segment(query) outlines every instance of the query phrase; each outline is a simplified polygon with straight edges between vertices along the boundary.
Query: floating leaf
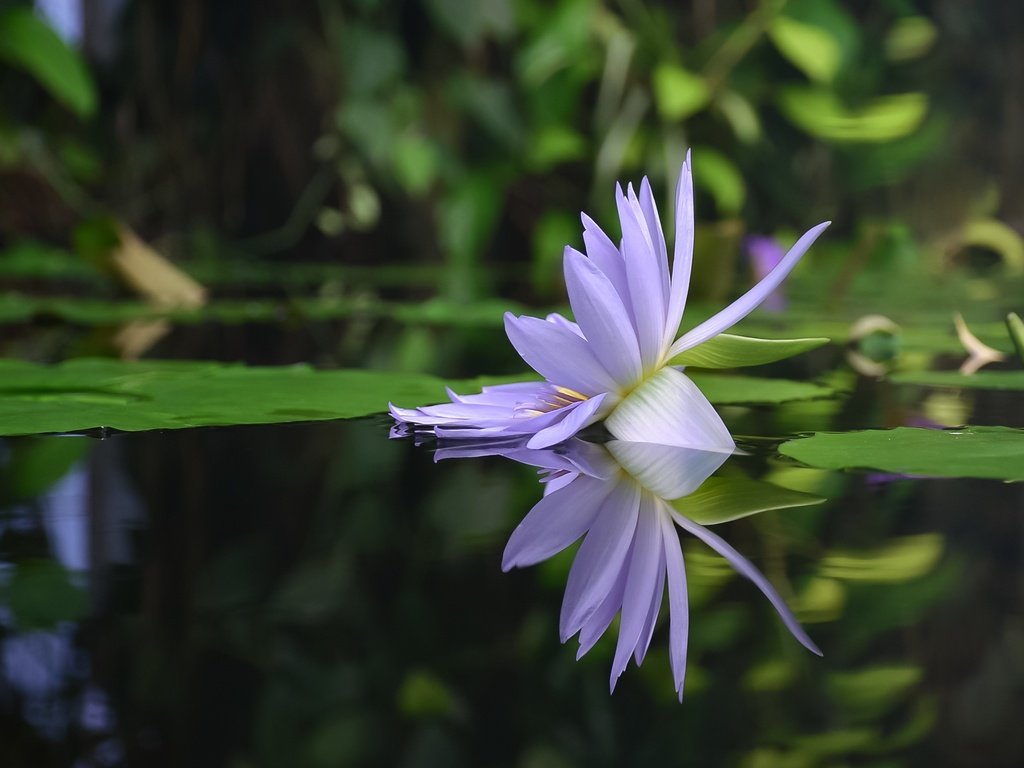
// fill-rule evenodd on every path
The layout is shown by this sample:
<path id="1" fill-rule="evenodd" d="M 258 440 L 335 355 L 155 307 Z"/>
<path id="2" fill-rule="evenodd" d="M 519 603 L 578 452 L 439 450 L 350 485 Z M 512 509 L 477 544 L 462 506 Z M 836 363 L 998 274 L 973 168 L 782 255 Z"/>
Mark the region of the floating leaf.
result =
<path id="1" fill-rule="evenodd" d="M 774 19 L 769 29 L 769 36 L 781 54 L 813 80 L 821 82 L 830 82 L 837 72 L 841 61 L 841 50 L 839 42 L 824 28 L 793 19 L 781 14 Z"/>
<path id="2" fill-rule="evenodd" d="M 732 368 L 762 365 L 785 359 L 815 349 L 829 342 L 828 338 L 766 339 L 728 334 L 720 334 L 712 339 L 682 353 L 671 360 L 671 364 L 713 369 Z"/>
<path id="3" fill-rule="evenodd" d="M 1007 315 L 1006 322 L 1009 332 L 1011 338 L 1017 351 L 1018 356 L 1023 363 L 1024 361 L 1024 323 L 1018 314 L 1012 312 Z"/>
<path id="4" fill-rule="evenodd" d="M 731 376 L 698 373 L 690 376 L 711 402 L 720 405 L 747 404 L 770 404 L 831 397 L 836 393 L 831 388 L 814 383 L 781 379 L 764 379 L 742 376 Z"/>
<path id="5" fill-rule="evenodd" d="M 665 64 L 656 68 L 653 75 L 653 89 L 656 105 L 661 116 L 667 120 L 674 121 L 682 120 L 698 112 L 706 106 L 710 97 L 710 91 L 704 79 L 681 66 Z"/>
<path id="6" fill-rule="evenodd" d="M 444 400 L 444 383 L 430 376 L 358 370 L 318 371 L 305 366 L 261 368 L 194 362 L 149 362 L 135 364 L 109 360 L 79 359 L 49 368 L 11 361 L 0 362 L 0 435 L 16 435 L 72 431 L 106 427 L 128 431 L 183 428 L 191 426 L 276 423 L 358 417 L 385 411 L 390 399 L 406 405 L 421 405 Z M 472 389 L 472 384 L 455 385 Z"/>
<path id="7" fill-rule="evenodd" d="M 891 377 L 894 383 L 935 387 L 1024 391 L 1024 371 L 983 371 L 970 375 L 966 375 L 953 371 L 922 371 L 896 374 Z"/>
<path id="8" fill-rule="evenodd" d="M 742 477 L 710 477 L 693 493 L 670 502 L 681 514 L 703 525 L 712 525 L 731 521 L 767 511 L 818 504 L 824 501 L 822 497 L 783 488 L 771 484 Z"/>
<path id="9" fill-rule="evenodd" d="M 879 97 L 861 109 L 851 109 L 842 104 L 836 95 L 830 91 L 819 87 L 791 87 L 783 90 L 779 97 L 779 108 L 789 120 L 809 134 L 827 141 L 842 142 L 887 142 L 909 134 L 919 127 L 927 113 L 928 99 L 924 93 L 908 93 Z"/>
<path id="10" fill-rule="evenodd" d="M 88 117 L 95 113 L 97 103 L 97 95 L 95 85 L 86 66 L 77 52 L 67 46 L 55 32 L 28 8 L 13 8 L 0 15 L 0 58 L 28 72 L 59 101 L 80 117 Z"/>
<path id="11" fill-rule="evenodd" d="M 937 477 L 969 477 L 1024 481 L 1024 431 L 1001 427 L 972 427 L 948 431 L 900 427 L 892 430 L 872 430 L 841 433 L 817 433 L 810 437 L 787 441 L 780 446 L 779 452 L 811 466 L 829 469 L 870 469 L 914 476 Z"/>

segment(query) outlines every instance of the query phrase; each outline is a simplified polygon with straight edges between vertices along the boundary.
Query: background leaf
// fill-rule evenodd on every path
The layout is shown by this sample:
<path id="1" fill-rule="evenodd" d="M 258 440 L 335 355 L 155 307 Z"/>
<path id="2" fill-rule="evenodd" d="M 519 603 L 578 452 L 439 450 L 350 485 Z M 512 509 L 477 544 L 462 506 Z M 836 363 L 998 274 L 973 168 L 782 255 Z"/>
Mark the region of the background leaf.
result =
<path id="1" fill-rule="evenodd" d="M 872 430 L 841 433 L 819 433 L 806 438 L 787 441 L 780 446 L 779 452 L 811 466 L 829 469 L 870 469 L 913 476 L 934 477 L 969 477 L 1024 481 L 1024 431 L 1001 427 L 973 427 L 949 431 L 900 427 L 892 430 Z"/>
<path id="2" fill-rule="evenodd" d="M 0 57 L 29 73 L 59 101 L 80 117 L 90 117 L 95 113 L 97 104 L 96 87 L 87 68 L 77 52 L 67 46 L 51 28 L 26 8 L 14 8 L 0 15 Z"/>

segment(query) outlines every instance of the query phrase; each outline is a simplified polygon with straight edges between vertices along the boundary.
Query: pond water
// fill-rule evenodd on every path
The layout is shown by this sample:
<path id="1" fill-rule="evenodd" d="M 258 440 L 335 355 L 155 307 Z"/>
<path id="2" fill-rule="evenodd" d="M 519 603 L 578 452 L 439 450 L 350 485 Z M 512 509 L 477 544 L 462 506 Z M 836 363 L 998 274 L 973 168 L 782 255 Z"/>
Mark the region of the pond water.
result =
<path id="1" fill-rule="evenodd" d="M 726 460 L 704 487 L 707 506 L 739 504 L 747 514 L 713 529 L 765 573 L 825 655 L 819 659 L 796 643 L 760 592 L 694 536 L 682 535 L 691 604 L 685 699 L 677 703 L 670 666 L 667 600 L 642 667 L 630 664 L 610 696 L 607 679 L 615 650 L 614 627 L 578 662 L 575 642 L 559 643 L 559 612 L 573 549 L 534 567 L 502 572 L 502 553 L 510 533 L 542 495 L 536 468 L 497 456 L 435 462 L 431 445 L 387 438 L 391 421 L 382 416 L 346 421 L 79 436 L 12 438 L 3 442 L 4 508 L 0 522 L 0 731 L 5 766 L 168 765 L 637 766 L 1020 765 L 1024 759 L 1024 524 L 1024 484 L 978 479 L 926 479 L 891 473 L 809 469 L 776 452 L 777 440 L 739 440 L 746 453 Z M 738 435 L 816 428 L 825 419 L 866 427 L 870 419 L 855 397 L 764 408 L 724 408 L 726 420 Z M 811 493 L 825 501 L 748 514 Z M 970 422 L 984 425 L 985 398 L 978 396 Z"/>

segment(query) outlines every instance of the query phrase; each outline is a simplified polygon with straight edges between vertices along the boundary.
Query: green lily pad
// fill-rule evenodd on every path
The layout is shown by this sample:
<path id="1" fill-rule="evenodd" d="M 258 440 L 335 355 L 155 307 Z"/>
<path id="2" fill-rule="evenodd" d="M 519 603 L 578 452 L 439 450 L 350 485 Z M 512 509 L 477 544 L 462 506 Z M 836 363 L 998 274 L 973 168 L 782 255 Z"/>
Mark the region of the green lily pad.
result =
<path id="1" fill-rule="evenodd" d="M 925 371 L 892 375 L 892 381 L 899 384 L 915 385 L 933 387 L 977 389 L 1008 390 L 1024 391 L 1024 371 L 983 371 L 970 375 L 965 375 L 952 371 Z"/>
<path id="2" fill-rule="evenodd" d="M 935 430 L 901 427 L 890 430 L 872 430 L 841 433 L 818 433 L 809 437 L 787 441 L 778 448 L 781 453 L 811 466 L 827 469 L 868 469 L 914 476 L 939 477 L 969 477 L 1019 481 L 1024 480 L 1024 431 L 1002 427 L 971 427 L 955 430 Z"/>
<path id="3" fill-rule="evenodd" d="M 835 395 L 835 390 L 817 383 L 778 379 L 764 379 L 746 376 L 730 376 L 715 374 L 696 373 L 690 376 L 711 402 L 718 405 L 759 404 L 776 404 L 795 401 L 828 398 Z"/>
<path id="4" fill-rule="evenodd" d="M 731 521 L 767 511 L 812 505 L 822 503 L 825 499 L 819 496 L 783 488 L 772 484 L 743 477 L 711 477 L 692 493 L 671 502 L 675 509 L 688 518 L 703 525 L 712 525 Z"/>
<path id="5" fill-rule="evenodd" d="M 196 426 L 275 423 L 359 417 L 385 411 L 390 400 L 413 406 L 445 400 L 444 383 L 432 376 L 356 370 L 318 371 L 306 366 L 262 368 L 195 362 L 159 362 L 129 363 L 113 360 L 81 359 L 50 367 L 11 361 L 0 361 L 0 436 L 73 431 L 104 427 L 127 431 L 182 428 Z"/>
<path id="6" fill-rule="evenodd" d="M 792 339 L 766 339 L 728 334 L 720 334 L 704 343 L 679 354 L 671 360 L 671 364 L 703 368 L 716 369 L 755 366 L 774 362 L 806 352 L 828 343 L 830 339 L 821 337 Z"/>

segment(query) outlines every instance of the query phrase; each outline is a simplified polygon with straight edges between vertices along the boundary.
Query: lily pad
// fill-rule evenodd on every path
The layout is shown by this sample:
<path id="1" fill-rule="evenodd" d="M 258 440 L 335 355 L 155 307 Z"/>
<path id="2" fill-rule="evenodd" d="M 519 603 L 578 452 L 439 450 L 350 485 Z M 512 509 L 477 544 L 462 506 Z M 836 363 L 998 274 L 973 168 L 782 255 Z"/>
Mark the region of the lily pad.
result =
<path id="1" fill-rule="evenodd" d="M 275 423 L 359 417 L 386 411 L 389 399 L 408 404 L 424 404 L 445 400 L 444 383 L 432 376 L 356 370 L 318 371 L 306 366 L 258 368 L 197 362 L 162 362 L 128 363 L 113 360 L 81 359 L 50 367 L 11 361 L 0 362 L 0 435 L 20 435 L 84 430 L 103 427 L 127 431 L 182 428 L 196 426 Z M 461 386 L 472 389 L 473 383 L 467 382 Z"/>
<path id="2" fill-rule="evenodd" d="M 697 373 L 690 376 L 711 402 L 718 405 L 759 404 L 777 404 L 787 402 L 833 397 L 836 391 L 821 384 L 783 379 L 764 379 L 755 377 Z"/>
<path id="3" fill-rule="evenodd" d="M 895 383 L 933 387 L 1024 391 L 1024 371 L 983 371 L 968 376 L 952 371 L 924 371 L 920 372 L 896 374 L 891 378 Z"/>
<path id="4" fill-rule="evenodd" d="M 780 446 L 779 452 L 811 466 L 827 469 L 869 469 L 912 476 L 935 477 L 968 477 L 1020 481 L 1024 480 L 1024 431 L 1002 427 L 971 427 L 954 430 L 935 430 L 901 427 L 890 430 L 871 430 L 842 433 L 818 433 L 809 437 L 787 441 Z"/>

